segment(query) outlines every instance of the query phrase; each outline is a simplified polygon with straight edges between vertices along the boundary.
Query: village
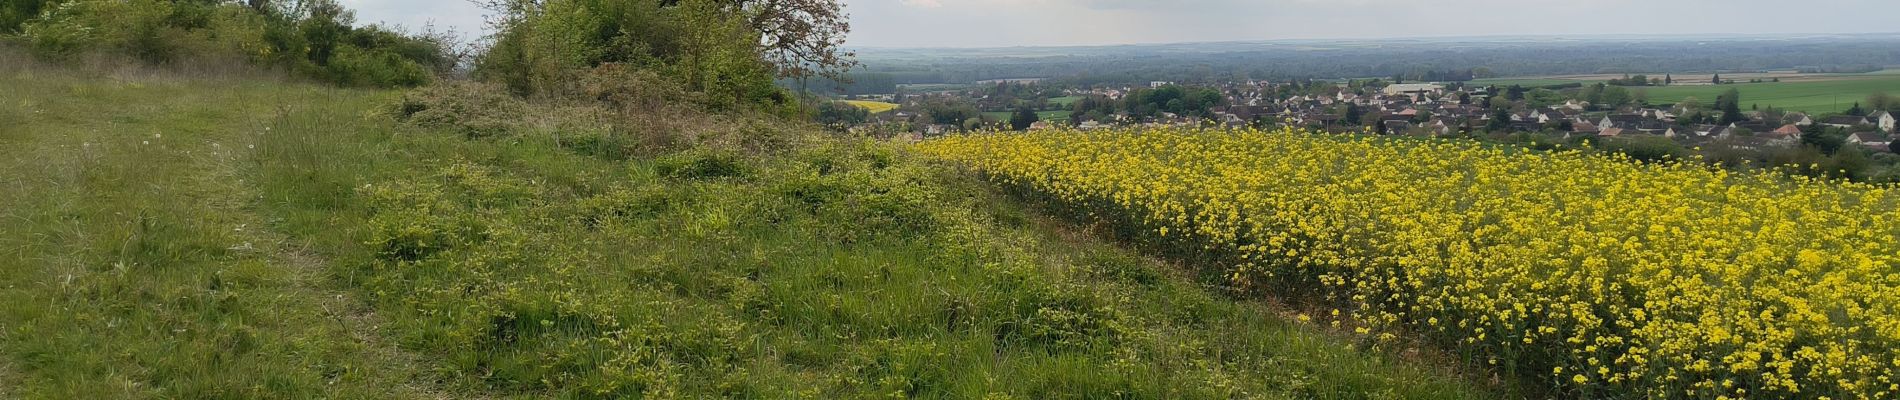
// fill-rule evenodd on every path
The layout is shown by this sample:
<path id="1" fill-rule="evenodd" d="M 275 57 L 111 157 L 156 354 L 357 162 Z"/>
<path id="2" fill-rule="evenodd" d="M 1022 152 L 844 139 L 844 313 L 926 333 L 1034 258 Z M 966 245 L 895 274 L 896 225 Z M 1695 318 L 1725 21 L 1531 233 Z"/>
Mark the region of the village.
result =
<path id="1" fill-rule="evenodd" d="M 1830 129 L 1844 136 L 1844 142 L 1878 152 L 1889 152 L 1898 117 L 1891 112 L 1875 110 L 1858 114 L 1820 115 L 1755 107 L 1743 110 L 1739 100 L 1729 100 L 1739 116 L 1728 116 L 1720 107 L 1695 104 L 1650 105 L 1638 95 L 1613 85 L 1575 86 L 1559 89 L 1467 85 L 1463 83 L 1385 83 L 1382 79 L 1340 83 L 1242 81 L 1197 89 L 1218 93 L 1220 100 L 1196 107 L 1159 104 L 1152 111 L 1128 105 L 1128 96 L 1182 88 L 1170 81 L 1111 88 L 1067 89 L 1036 88 L 1036 81 L 999 81 L 976 89 L 866 98 L 904 103 L 893 112 L 873 115 L 861 129 L 911 132 L 924 137 L 977 128 L 1010 128 L 1014 118 L 987 118 L 956 111 L 961 103 L 968 103 L 992 116 L 1013 106 L 1038 108 L 1037 119 L 1020 128 L 1034 130 L 1068 127 L 1085 130 L 1124 126 L 1170 126 L 1252 128 L 1295 126 L 1322 131 L 1434 137 L 1500 137 L 1529 134 L 1570 142 L 1589 139 L 1659 137 L 1691 146 L 1717 142 L 1742 150 L 1795 147 L 1806 133 Z M 1043 93 L 1043 99 L 1019 95 L 1025 93 Z M 1608 99 L 1590 102 L 1591 92 Z M 945 113 L 956 113 L 954 118 L 940 118 Z"/>

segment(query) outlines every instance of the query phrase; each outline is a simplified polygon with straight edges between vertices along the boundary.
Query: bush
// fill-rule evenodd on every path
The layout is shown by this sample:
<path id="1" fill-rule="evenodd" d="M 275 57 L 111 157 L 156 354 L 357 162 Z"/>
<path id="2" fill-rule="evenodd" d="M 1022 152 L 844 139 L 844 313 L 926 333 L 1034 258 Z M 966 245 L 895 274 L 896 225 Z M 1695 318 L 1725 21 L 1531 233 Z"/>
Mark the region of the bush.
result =
<path id="1" fill-rule="evenodd" d="M 62 60 L 83 52 L 101 52 L 128 55 L 150 64 L 168 64 L 192 58 L 238 58 L 262 65 L 281 67 L 308 77 L 351 86 L 417 86 L 428 83 L 434 74 L 452 69 L 456 62 L 448 53 L 445 39 L 401 34 L 375 27 L 355 28 L 352 13 L 330 0 L 301 1 L 295 10 L 272 7 L 253 8 L 231 2 L 213 1 L 127 0 L 76 0 L 56 4 L 22 0 L 0 8 L 0 35 L 14 31 L 42 57 Z M 38 12 L 24 17 L 26 11 Z"/>
<path id="2" fill-rule="evenodd" d="M 347 45 L 341 47 L 326 72 L 330 81 L 340 84 L 352 86 L 395 87 L 408 87 L 421 86 L 430 82 L 433 74 L 422 65 L 391 52 L 361 49 L 355 46 Z"/>
<path id="3" fill-rule="evenodd" d="M 756 33 L 746 30 L 743 17 L 711 1 L 686 1 L 671 5 L 645 1 L 626 2 L 581 0 L 553 0 L 509 17 L 490 51 L 478 62 L 477 77 L 498 82 L 520 95 L 561 96 L 580 94 L 575 82 L 597 67 L 617 65 L 654 71 L 660 77 L 690 92 L 703 93 L 702 105 L 719 111 L 758 107 L 778 112 L 794 102 L 774 81 L 773 66 L 759 57 Z"/>
<path id="4" fill-rule="evenodd" d="M 483 137 L 500 135 L 508 132 L 525 111 L 525 105 L 499 88 L 478 83 L 455 81 L 407 92 L 395 106 L 393 111 L 395 119 L 420 126 L 452 129 L 470 137 Z"/>

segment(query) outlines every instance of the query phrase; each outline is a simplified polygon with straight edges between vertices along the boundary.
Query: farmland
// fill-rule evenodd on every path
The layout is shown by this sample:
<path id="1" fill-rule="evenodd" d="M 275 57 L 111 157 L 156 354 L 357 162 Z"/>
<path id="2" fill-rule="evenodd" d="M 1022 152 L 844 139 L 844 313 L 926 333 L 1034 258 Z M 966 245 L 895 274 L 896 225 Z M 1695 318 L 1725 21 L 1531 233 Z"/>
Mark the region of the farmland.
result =
<path id="1" fill-rule="evenodd" d="M 1754 105 L 1814 113 L 1840 112 L 1876 93 L 1900 93 L 1900 74 L 1891 70 L 1864 74 L 1809 74 L 1791 73 L 1723 74 L 1723 79 L 1737 82 L 1729 85 L 1709 85 L 1711 74 L 1675 75 L 1676 85 L 1656 87 L 1640 87 L 1631 89 L 1646 93 L 1651 104 L 1673 104 L 1692 97 L 1706 104 L 1730 88 L 1741 91 L 1744 108 Z M 1575 75 L 1540 77 L 1484 79 L 1469 82 L 1470 85 L 1484 85 L 1537 87 L 1574 83 L 1593 84 L 1620 77 L 1620 75 Z M 1748 83 L 1759 78 L 1763 83 Z M 1653 79 L 1663 74 L 1650 75 Z"/>
<path id="2" fill-rule="evenodd" d="M 981 171 L 996 183 L 1069 208 L 1072 217 L 1113 226 L 1119 236 L 1185 259 L 1216 260 L 1229 284 L 1277 296 L 1314 299 L 1320 320 L 1386 341 L 1417 337 L 1458 351 L 1468 361 L 1548 384 L 1570 398 L 1781 398 L 1890 399 L 1900 392 L 1900 246 L 1890 239 L 1900 235 L 1900 194 L 1893 187 L 1835 183 L 1772 173 L 1737 174 L 1684 163 L 1637 163 L 1620 156 L 1525 152 L 1466 141 L 1382 139 L 1377 137 L 1315 135 L 1297 131 L 1207 131 L 1161 129 L 954 136 L 922 143 L 919 151 Z"/>
<path id="3" fill-rule="evenodd" d="M 1757 83 L 1740 83 L 1729 85 L 1674 86 L 1643 89 L 1648 93 L 1650 102 L 1660 104 L 1672 104 L 1693 96 L 1706 104 L 1729 89 L 1739 90 L 1745 108 L 1754 105 L 1814 113 L 1832 113 L 1844 111 L 1875 93 L 1900 93 L 1900 75 L 1890 74 L 1879 74 L 1860 77 L 1822 80 Z"/>
<path id="4" fill-rule="evenodd" d="M 852 105 L 866 110 L 874 114 L 891 111 L 897 109 L 900 105 L 886 102 L 859 100 L 846 100 L 845 102 Z"/>

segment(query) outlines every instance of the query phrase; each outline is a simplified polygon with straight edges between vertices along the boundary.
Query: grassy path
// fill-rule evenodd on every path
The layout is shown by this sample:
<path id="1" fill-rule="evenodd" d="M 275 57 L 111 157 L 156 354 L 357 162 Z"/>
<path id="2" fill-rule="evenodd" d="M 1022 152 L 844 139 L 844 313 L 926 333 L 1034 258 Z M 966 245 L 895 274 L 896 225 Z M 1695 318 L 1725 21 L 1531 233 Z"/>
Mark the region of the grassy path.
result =
<path id="1" fill-rule="evenodd" d="M 283 235 L 270 230 L 270 220 L 258 211 L 259 196 L 248 180 L 254 136 L 287 104 L 321 101 L 339 94 L 305 87 L 264 82 L 234 83 L 147 78 L 125 81 L 75 78 L 61 74 L 14 71 L 0 77 L 0 164 L 0 221 L 0 299 L 0 350 L 10 395 L 33 398 L 245 398 L 268 397 L 405 398 L 427 394 L 413 382 L 420 374 L 401 352 L 361 333 L 380 323 L 327 280 L 319 264 Z"/>

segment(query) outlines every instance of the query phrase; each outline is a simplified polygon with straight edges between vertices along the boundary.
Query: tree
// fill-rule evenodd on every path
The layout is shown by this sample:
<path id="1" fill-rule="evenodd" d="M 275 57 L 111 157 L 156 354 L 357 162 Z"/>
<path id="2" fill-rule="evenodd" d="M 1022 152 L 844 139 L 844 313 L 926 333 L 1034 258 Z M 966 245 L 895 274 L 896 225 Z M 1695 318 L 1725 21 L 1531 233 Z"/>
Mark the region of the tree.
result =
<path id="1" fill-rule="evenodd" d="M 1867 100 L 1868 106 L 1870 110 L 1885 111 L 1900 111 L 1900 98 L 1897 98 L 1884 92 L 1877 92 L 1870 95 Z"/>
<path id="2" fill-rule="evenodd" d="M 1867 110 L 1863 109 L 1860 103 L 1856 102 L 1851 108 L 1846 111 L 1846 115 L 1855 116 L 1867 116 Z"/>
<path id="3" fill-rule="evenodd" d="M 1739 107 L 1740 95 L 1739 90 L 1735 89 L 1730 89 L 1717 98 L 1716 106 L 1723 114 L 1719 120 L 1719 124 L 1725 125 L 1737 122 L 1743 121 L 1744 117 Z"/>
<path id="4" fill-rule="evenodd" d="M 11 0 L 0 6 L 0 34 L 16 33 L 22 24 L 40 15 L 43 9 L 50 5 L 56 5 L 58 1 L 40 0 Z"/>
<path id="5" fill-rule="evenodd" d="M 1634 98 L 1629 89 L 1619 86 L 1610 86 L 1603 89 L 1601 98 L 1601 102 L 1610 107 L 1620 107 L 1632 103 Z"/>
<path id="6" fill-rule="evenodd" d="M 1510 125 L 1511 114 L 1508 108 L 1499 107 L 1493 109 L 1492 115 L 1486 126 L 1488 131 L 1497 132 L 1502 132 L 1507 130 Z"/>
<path id="7" fill-rule="evenodd" d="M 1824 154 L 1833 154 L 1841 149 L 1845 144 L 1845 134 L 1838 129 L 1834 129 L 1822 124 L 1816 124 L 1803 128 L 1801 141 L 1805 146 L 1813 148 Z"/>
<path id="8" fill-rule="evenodd" d="M 1722 85 L 1722 80 L 1719 74 L 1715 74 L 1712 79 L 1712 84 L 1718 85 Z"/>
<path id="9" fill-rule="evenodd" d="M 1355 103 L 1348 103 L 1344 113 L 1344 122 L 1349 125 L 1361 125 L 1364 114 L 1363 110 Z"/>
<path id="10" fill-rule="evenodd" d="M 842 49 L 851 27 L 841 4 L 835 0 L 708 0 L 719 4 L 729 12 L 744 17 L 747 25 L 759 37 L 758 44 L 763 58 L 777 67 L 778 76 L 784 78 L 805 78 L 820 76 L 842 80 L 844 72 L 858 65 L 853 52 Z M 663 7 L 676 6 L 687 0 L 660 0 Z"/>
<path id="11" fill-rule="evenodd" d="M 1673 75 L 1669 74 L 1666 74 L 1664 80 L 1664 85 L 1673 85 Z"/>
<path id="12" fill-rule="evenodd" d="M 1677 109 L 1679 114 L 1687 114 L 1699 110 L 1704 106 L 1697 97 L 1689 96 L 1677 103 Z"/>
<path id="13" fill-rule="evenodd" d="M 1039 121 L 1039 115 L 1028 108 L 1018 108 L 1010 119 L 1010 125 L 1013 130 L 1021 131 L 1026 130 Z"/>
<path id="14" fill-rule="evenodd" d="M 817 104 L 815 119 L 821 124 L 834 129 L 840 129 L 865 122 L 869 117 L 868 110 L 845 102 L 837 101 L 828 101 Z"/>
<path id="15" fill-rule="evenodd" d="M 1552 90 L 1539 88 L 1540 89 L 1534 89 L 1526 93 L 1526 99 L 1530 107 L 1540 109 L 1548 107 L 1553 105 L 1560 104 L 1564 101 L 1562 94 Z"/>

